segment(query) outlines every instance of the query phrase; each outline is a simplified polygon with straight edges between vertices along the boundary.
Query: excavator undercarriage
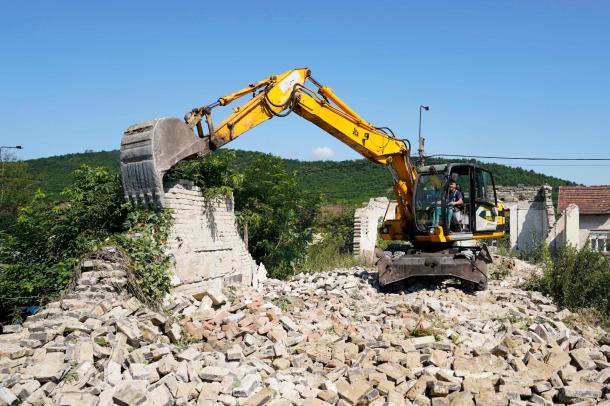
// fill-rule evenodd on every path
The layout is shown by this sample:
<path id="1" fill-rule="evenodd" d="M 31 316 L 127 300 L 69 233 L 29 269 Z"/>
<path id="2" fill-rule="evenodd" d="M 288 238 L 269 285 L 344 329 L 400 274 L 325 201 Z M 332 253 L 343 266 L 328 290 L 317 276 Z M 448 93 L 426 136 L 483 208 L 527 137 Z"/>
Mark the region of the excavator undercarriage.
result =
<path id="1" fill-rule="evenodd" d="M 487 289 L 488 266 L 493 260 L 486 246 L 465 248 L 457 247 L 439 250 L 437 251 L 416 249 L 400 245 L 393 247 L 389 247 L 390 251 L 376 250 L 377 262 L 377 267 L 379 274 L 379 283 L 381 287 L 391 286 L 415 278 L 425 277 L 436 278 L 457 278 L 464 282 L 470 290 L 483 290 Z"/>

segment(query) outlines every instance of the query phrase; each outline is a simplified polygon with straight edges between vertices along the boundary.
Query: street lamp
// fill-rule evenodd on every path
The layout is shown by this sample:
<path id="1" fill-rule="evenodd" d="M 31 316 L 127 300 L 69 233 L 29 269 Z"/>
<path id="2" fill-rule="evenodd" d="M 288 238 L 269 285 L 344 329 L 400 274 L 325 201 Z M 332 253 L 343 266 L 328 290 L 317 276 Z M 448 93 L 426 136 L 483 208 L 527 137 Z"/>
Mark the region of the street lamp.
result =
<path id="1" fill-rule="evenodd" d="M 18 146 L 0 146 L 0 160 L 1 158 L 2 150 L 5 149 L 22 149 L 24 148 L 20 145 L 16 145 Z"/>
<path id="2" fill-rule="evenodd" d="M 422 110 L 429 111 L 429 106 L 420 105 L 419 110 L 419 124 L 418 145 L 418 149 L 419 159 L 422 165 L 423 165 L 424 161 L 424 145 L 425 139 L 421 137 L 421 132 L 422 114 Z"/>
<path id="3" fill-rule="evenodd" d="M 20 150 L 24 148 L 20 145 L 15 145 L 17 146 L 0 146 L 0 160 L 2 167 L 1 171 L 2 187 L 0 190 L 0 208 L 2 205 L 3 201 L 3 197 L 5 189 L 4 181 L 5 167 L 5 162 L 2 156 L 2 151 L 5 149 L 18 149 Z"/>

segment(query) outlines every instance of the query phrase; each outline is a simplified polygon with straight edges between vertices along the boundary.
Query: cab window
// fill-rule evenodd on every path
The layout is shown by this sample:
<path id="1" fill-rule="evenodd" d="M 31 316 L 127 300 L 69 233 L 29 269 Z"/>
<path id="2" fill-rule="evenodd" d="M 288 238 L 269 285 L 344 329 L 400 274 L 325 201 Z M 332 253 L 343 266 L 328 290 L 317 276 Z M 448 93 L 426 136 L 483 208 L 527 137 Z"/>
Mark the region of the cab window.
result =
<path id="1" fill-rule="evenodd" d="M 478 202 L 491 204 L 495 206 L 497 202 L 496 201 L 496 197 L 494 185 L 492 175 L 488 171 L 478 168 L 476 170 L 476 195 L 475 200 Z"/>

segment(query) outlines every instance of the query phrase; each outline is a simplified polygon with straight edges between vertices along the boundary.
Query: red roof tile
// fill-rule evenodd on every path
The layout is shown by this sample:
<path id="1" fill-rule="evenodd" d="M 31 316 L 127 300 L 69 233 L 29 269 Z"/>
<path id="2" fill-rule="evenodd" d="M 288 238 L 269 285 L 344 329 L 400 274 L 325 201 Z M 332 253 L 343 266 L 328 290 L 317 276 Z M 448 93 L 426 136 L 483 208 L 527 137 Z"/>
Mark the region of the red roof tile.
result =
<path id="1" fill-rule="evenodd" d="M 558 212 L 561 213 L 570 204 L 574 204 L 578 205 L 580 214 L 610 214 L 610 185 L 604 186 L 560 186 L 559 191 Z"/>

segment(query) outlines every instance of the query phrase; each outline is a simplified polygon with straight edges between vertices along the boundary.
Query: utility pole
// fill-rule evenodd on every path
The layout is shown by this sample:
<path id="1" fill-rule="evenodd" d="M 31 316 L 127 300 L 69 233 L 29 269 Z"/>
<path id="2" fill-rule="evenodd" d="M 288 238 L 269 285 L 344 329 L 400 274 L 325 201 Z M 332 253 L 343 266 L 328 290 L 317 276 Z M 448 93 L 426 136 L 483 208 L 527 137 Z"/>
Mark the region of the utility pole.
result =
<path id="1" fill-rule="evenodd" d="M 5 149 L 23 149 L 21 145 L 16 145 L 18 146 L 0 146 L 0 161 L 2 166 L 1 171 L 2 187 L 0 190 L 0 207 L 2 207 L 3 202 L 3 198 L 6 187 L 6 184 L 4 176 L 5 176 L 5 161 L 2 156 L 2 151 Z"/>
<path id="2" fill-rule="evenodd" d="M 422 118 L 422 110 L 429 111 L 429 106 L 420 105 L 419 110 L 419 130 L 418 145 L 419 165 L 423 165 L 425 164 L 424 149 L 425 138 L 422 138 L 421 134 Z"/>

